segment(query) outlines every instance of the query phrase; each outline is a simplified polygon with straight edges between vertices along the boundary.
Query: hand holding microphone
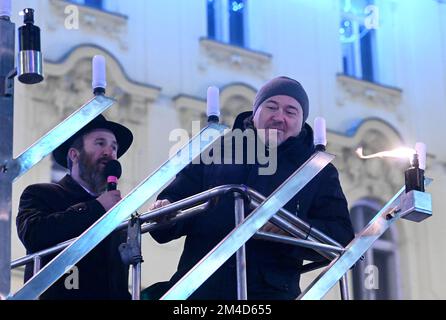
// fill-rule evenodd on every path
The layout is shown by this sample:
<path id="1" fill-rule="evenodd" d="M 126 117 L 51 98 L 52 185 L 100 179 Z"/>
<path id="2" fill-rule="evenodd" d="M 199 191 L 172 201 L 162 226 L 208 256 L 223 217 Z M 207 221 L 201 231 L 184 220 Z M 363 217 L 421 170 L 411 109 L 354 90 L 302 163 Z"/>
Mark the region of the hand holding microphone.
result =
<path id="1" fill-rule="evenodd" d="M 112 160 L 108 162 L 107 163 L 104 168 L 104 175 L 107 179 L 107 191 L 112 191 L 117 189 L 117 182 L 120 177 L 121 177 L 122 173 L 122 169 L 120 163 L 116 160 Z"/>
<path id="2" fill-rule="evenodd" d="M 104 169 L 104 174 L 107 179 L 107 185 L 106 192 L 97 198 L 97 202 L 98 200 L 107 212 L 122 199 L 121 194 L 119 190 L 117 190 L 117 182 L 120 177 L 122 173 L 122 169 L 120 163 L 116 160 L 110 160 L 106 165 Z"/>

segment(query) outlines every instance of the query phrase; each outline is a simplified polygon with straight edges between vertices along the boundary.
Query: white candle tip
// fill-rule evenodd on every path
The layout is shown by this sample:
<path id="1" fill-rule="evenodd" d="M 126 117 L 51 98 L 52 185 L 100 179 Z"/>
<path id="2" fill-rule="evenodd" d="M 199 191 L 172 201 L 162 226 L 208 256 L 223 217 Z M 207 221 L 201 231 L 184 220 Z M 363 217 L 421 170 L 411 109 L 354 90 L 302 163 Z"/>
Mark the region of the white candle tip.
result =
<path id="1" fill-rule="evenodd" d="M 317 145 L 322 145 L 326 146 L 327 144 L 326 131 L 326 121 L 324 118 L 320 117 L 316 117 L 314 121 L 314 143 L 317 147 Z"/>
<path id="2" fill-rule="evenodd" d="M 212 86 L 208 88 L 207 93 L 207 115 L 208 117 L 212 116 L 216 116 L 219 117 L 220 115 L 220 103 L 219 98 L 220 100 L 219 88 L 214 86 Z"/>
<path id="3" fill-rule="evenodd" d="M 3 16 L 11 17 L 11 0 L 0 0 L 0 17 Z"/>
<path id="4" fill-rule="evenodd" d="M 93 57 L 92 78 L 93 79 L 92 84 L 93 89 L 99 88 L 103 88 L 105 89 L 107 84 L 106 81 L 106 62 L 104 57 L 99 55 L 97 55 Z"/>
<path id="5" fill-rule="evenodd" d="M 427 169 L 426 168 L 426 158 L 427 148 L 425 143 L 419 142 L 415 144 L 415 149 L 418 156 L 419 162 L 419 168 L 423 170 Z"/>

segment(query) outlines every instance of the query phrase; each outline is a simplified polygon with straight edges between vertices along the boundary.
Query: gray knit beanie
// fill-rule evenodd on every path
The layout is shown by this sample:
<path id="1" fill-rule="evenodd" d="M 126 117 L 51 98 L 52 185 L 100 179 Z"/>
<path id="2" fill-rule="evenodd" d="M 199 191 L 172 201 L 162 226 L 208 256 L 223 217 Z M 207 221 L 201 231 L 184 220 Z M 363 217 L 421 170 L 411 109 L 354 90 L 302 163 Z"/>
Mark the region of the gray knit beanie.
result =
<path id="1" fill-rule="evenodd" d="M 301 84 L 297 81 L 293 79 L 286 77 L 282 76 L 273 79 L 267 82 L 258 92 L 255 98 L 253 109 L 253 114 L 255 114 L 259 106 L 266 100 L 271 97 L 278 95 L 284 95 L 289 96 L 297 100 L 300 104 L 302 108 L 303 112 L 303 124 L 307 120 L 309 112 L 309 100 L 307 95 L 304 89 Z"/>

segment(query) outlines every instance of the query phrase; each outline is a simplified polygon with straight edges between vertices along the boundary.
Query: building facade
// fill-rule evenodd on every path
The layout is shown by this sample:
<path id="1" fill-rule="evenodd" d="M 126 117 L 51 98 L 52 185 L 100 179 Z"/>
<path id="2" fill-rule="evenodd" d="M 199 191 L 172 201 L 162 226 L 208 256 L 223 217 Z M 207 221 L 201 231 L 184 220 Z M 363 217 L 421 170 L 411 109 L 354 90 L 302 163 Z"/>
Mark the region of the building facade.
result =
<path id="1" fill-rule="evenodd" d="M 155 1 L 139 0 L 126 1 L 113 0 L 14 0 L 12 21 L 20 25 L 19 10 L 34 7 L 36 24 L 42 28 L 45 81 L 32 87 L 16 83 L 14 145 L 15 154 L 19 153 L 91 98 L 91 58 L 98 53 L 107 59 L 107 94 L 119 100 L 105 115 L 128 126 L 134 133 L 135 143 L 122 160 L 124 173 L 119 185 L 124 194 L 131 190 L 168 158 L 171 147 L 175 144 L 169 135 L 174 129 L 181 128 L 191 131 L 191 121 L 203 119 L 206 107 L 206 89 L 213 84 L 221 89 L 222 121 L 229 126 L 239 112 L 250 110 L 257 89 L 271 77 L 285 75 L 298 79 L 306 89 L 310 98 L 310 125 L 316 116 L 326 117 L 328 130 L 328 151 L 335 154 L 343 188 L 349 202 L 356 231 L 360 230 L 370 219 L 404 184 L 404 171 L 409 162 L 384 159 L 360 160 L 354 152 L 359 146 L 368 154 L 423 142 L 428 146 L 427 175 L 435 180 L 428 189 L 433 198 L 434 216 L 419 224 L 407 221 L 400 222 L 383 236 L 349 276 L 355 299 L 444 299 L 446 285 L 442 280 L 442 267 L 446 260 L 442 230 L 446 220 L 441 213 L 446 206 L 441 193 L 446 187 L 446 151 L 442 146 L 446 116 L 446 2 L 439 0 L 176 0 Z M 143 241 L 143 286 L 169 279 L 175 270 L 182 249 L 183 239 L 159 246 L 147 234 Z M 62 173 L 48 157 L 14 185 L 13 214 L 15 219 L 20 194 L 28 184 L 56 180 Z M 13 227 L 13 259 L 23 256 L 24 250 Z M 21 269 L 13 271 L 13 292 L 21 286 L 23 274 Z M 304 276 L 301 287 L 311 282 L 317 272 Z M 326 299 L 339 299 L 338 289 L 334 288 Z"/>

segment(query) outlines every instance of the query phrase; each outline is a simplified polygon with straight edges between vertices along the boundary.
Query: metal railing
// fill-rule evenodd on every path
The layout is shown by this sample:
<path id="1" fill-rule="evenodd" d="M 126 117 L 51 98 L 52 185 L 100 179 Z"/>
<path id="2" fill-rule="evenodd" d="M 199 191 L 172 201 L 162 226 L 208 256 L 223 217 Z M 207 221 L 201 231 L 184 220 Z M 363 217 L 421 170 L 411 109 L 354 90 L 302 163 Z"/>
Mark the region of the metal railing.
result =
<path id="1" fill-rule="evenodd" d="M 141 226 L 141 234 L 147 233 L 169 224 L 183 220 L 207 211 L 210 207 L 210 199 L 230 193 L 234 194 L 235 200 L 241 208 L 236 211 L 239 216 L 238 225 L 244 218 L 243 214 L 244 212 L 243 206 L 246 199 L 249 199 L 249 205 L 252 209 L 256 207 L 266 198 L 254 190 L 243 185 L 227 185 L 214 188 L 155 210 L 141 214 L 137 216 Z M 64 249 L 78 238 L 74 238 L 49 248 L 26 256 L 13 261 L 11 264 L 11 269 L 17 268 L 25 265 L 29 263 L 33 263 L 33 273 L 35 274 L 41 270 L 41 260 L 47 256 L 56 254 Z M 263 239 L 303 246 L 310 248 L 342 252 L 342 248 L 317 243 L 317 241 L 304 241 L 293 238 L 265 233 L 259 231 L 256 237 Z M 303 239 L 307 236 L 298 226 L 308 226 L 305 222 L 283 209 L 277 213 L 285 219 L 293 221 L 293 223 L 285 222 L 285 224 L 279 226 L 285 230 L 294 234 L 301 234 Z M 132 282 L 132 298 L 136 300 L 135 286 L 140 285 L 141 276 L 140 271 L 134 270 Z M 120 231 L 127 228 L 131 219 L 121 223 L 115 231 Z M 322 234 L 329 243 L 335 243 L 335 241 L 319 232 L 316 228 L 310 232 Z M 161 223 L 156 220 L 165 219 Z M 276 221 L 274 216 L 272 222 Z"/>
<path id="2" fill-rule="evenodd" d="M 342 299 L 349 299 L 347 272 L 389 227 L 400 218 L 407 218 L 417 215 L 417 221 L 421 221 L 420 217 L 429 217 L 432 211 L 430 195 L 424 192 L 412 191 L 406 194 L 403 187 L 346 248 L 282 207 L 334 158 L 323 152 L 316 152 L 309 160 L 267 198 L 256 191 L 244 185 L 230 185 L 220 186 L 149 212 L 135 216 L 119 225 L 115 230 L 121 230 L 132 225 L 134 219 L 138 220 L 138 227 L 134 236 L 135 240 L 143 234 L 164 226 L 190 217 L 208 211 L 212 198 L 230 193 L 234 195 L 236 225 L 233 231 L 168 291 L 161 299 L 186 299 L 203 283 L 228 259 L 235 253 L 237 262 L 237 297 L 241 300 L 247 299 L 246 268 L 244 245 L 251 237 L 313 249 L 328 260 L 309 263 L 300 268 L 301 273 L 309 272 L 328 265 L 310 286 L 301 293 L 300 299 L 320 299 L 339 281 Z M 32 262 L 34 263 L 34 273 L 39 272 L 41 259 L 46 256 L 64 250 L 81 237 L 59 244 L 52 248 L 38 252 L 17 260 L 11 264 L 11 269 Z M 141 277 L 141 259 L 132 264 L 132 298 L 136 300 L 140 299 Z M 268 220 L 292 236 L 288 236 L 258 231 Z M 245 219 L 245 205 L 254 211 Z"/>
<path id="3" fill-rule="evenodd" d="M 136 216 L 120 224 L 114 231 L 123 230 L 128 227 L 132 219 L 137 218 L 140 226 L 139 234 L 144 234 L 169 224 L 177 222 L 207 211 L 210 207 L 211 199 L 229 193 L 233 194 L 236 208 L 235 212 L 237 216 L 236 225 L 240 225 L 244 219 L 244 206 L 246 201 L 250 208 L 258 208 L 266 198 L 256 191 L 243 185 L 226 185 L 214 188 L 155 210 Z M 259 239 L 274 241 L 311 248 L 331 259 L 335 257 L 344 250 L 337 242 L 316 229 L 312 228 L 305 222 L 284 209 L 280 209 L 270 221 L 295 236 L 309 240 L 300 240 L 295 238 L 257 231 L 255 237 Z M 29 263 L 34 263 L 34 274 L 40 271 L 42 258 L 58 253 L 78 239 L 75 238 L 52 247 L 26 256 L 11 262 L 11 269 L 23 266 Z M 242 250 L 238 250 L 237 259 L 238 296 L 240 300 L 247 299 L 246 280 L 245 256 Z M 132 264 L 132 298 L 138 301 L 141 285 L 141 274 L 140 263 Z M 321 243 L 313 237 L 315 234 L 327 243 Z"/>

